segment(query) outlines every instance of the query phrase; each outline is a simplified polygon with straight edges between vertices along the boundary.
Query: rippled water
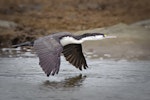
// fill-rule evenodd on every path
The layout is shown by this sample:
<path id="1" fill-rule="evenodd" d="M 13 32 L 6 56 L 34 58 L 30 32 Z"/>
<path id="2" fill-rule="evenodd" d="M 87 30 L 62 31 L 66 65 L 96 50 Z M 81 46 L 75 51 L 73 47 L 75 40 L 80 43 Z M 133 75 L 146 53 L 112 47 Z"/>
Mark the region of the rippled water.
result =
<path id="1" fill-rule="evenodd" d="M 59 74 L 54 76 L 47 77 L 39 66 L 37 57 L 33 51 L 29 49 L 23 49 L 19 48 L 15 49 L 5 48 L 1 49 L 0 62 L 0 99 L 3 100 L 150 100 L 150 62 L 145 60 L 129 61 L 124 59 L 122 60 L 117 60 L 109 59 L 103 60 L 98 58 L 92 59 L 94 58 L 86 58 L 89 66 L 88 70 L 80 71 L 65 61 L 64 57 L 61 57 L 61 67 Z"/>

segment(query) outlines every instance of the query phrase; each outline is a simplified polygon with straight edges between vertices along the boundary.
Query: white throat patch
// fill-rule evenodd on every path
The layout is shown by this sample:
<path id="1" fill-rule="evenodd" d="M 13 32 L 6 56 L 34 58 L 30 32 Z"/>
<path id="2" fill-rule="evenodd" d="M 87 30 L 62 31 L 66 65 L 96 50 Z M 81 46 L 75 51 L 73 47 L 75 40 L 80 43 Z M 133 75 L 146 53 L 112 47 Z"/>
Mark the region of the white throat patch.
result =
<path id="1" fill-rule="evenodd" d="M 73 37 L 67 36 L 68 37 L 63 37 L 60 41 L 61 45 L 63 46 L 74 43 L 75 44 L 79 44 L 83 43 L 79 40 L 74 39 Z"/>

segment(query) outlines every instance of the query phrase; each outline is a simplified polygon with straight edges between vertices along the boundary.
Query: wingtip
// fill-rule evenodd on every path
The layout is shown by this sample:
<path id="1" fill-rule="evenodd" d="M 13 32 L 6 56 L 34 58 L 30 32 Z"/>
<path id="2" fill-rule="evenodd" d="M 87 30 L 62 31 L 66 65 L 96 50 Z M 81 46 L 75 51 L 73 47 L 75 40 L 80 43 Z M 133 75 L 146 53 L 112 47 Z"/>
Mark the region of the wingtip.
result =
<path id="1" fill-rule="evenodd" d="M 47 74 L 47 77 L 51 76 L 49 75 L 51 74 Z"/>
<path id="2" fill-rule="evenodd" d="M 79 70 L 82 71 L 82 67 L 79 67 Z"/>
<path id="3" fill-rule="evenodd" d="M 52 73 L 52 76 L 56 75 L 54 74 L 56 73 Z"/>

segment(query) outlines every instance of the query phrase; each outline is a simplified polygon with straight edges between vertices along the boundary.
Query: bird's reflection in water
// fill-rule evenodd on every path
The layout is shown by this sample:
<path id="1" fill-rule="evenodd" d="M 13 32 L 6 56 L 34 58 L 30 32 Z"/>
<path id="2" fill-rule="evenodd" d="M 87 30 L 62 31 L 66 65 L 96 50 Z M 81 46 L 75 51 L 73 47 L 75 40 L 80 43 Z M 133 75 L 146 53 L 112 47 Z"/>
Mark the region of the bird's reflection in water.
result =
<path id="1" fill-rule="evenodd" d="M 46 87 L 53 88 L 57 89 L 55 88 L 67 88 L 80 87 L 81 86 L 83 81 L 85 80 L 86 76 L 82 76 L 82 74 L 79 75 L 74 77 L 68 78 L 62 81 L 58 82 L 50 82 L 49 80 L 45 81 L 43 85 Z"/>

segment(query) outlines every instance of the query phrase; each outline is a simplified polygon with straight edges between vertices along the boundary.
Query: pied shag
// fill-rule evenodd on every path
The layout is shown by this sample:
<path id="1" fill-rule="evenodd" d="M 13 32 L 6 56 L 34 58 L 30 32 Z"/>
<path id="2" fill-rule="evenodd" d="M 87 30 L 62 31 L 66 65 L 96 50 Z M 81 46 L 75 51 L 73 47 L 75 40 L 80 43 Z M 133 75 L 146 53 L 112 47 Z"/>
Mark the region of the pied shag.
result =
<path id="1" fill-rule="evenodd" d="M 82 52 L 82 48 L 81 43 L 88 40 L 99 40 L 104 39 L 106 38 L 104 34 L 100 33 L 87 33 L 80 35 L 72 35 L 71 33 L 67 32 L 57 32 L 59 33 L 54 33 L 47 36 L 42 37 L 36 40 L 31 42 L 27 42 L 15 45 L 13 45 L 13 47 L 26 46 L 33 46 L 35 50 L 36 51 L 39 58 L 39 65 L 40 65 L 47 76 L 52 75 L 58 74 L 60 66 L 60 58 L 62 52 L 63 54 L 67 61 L 68 61 L 77 68 L 81 70 L 82 70 L 82 68 L 86 69 L 88 66 L 84 56 Z"/>

